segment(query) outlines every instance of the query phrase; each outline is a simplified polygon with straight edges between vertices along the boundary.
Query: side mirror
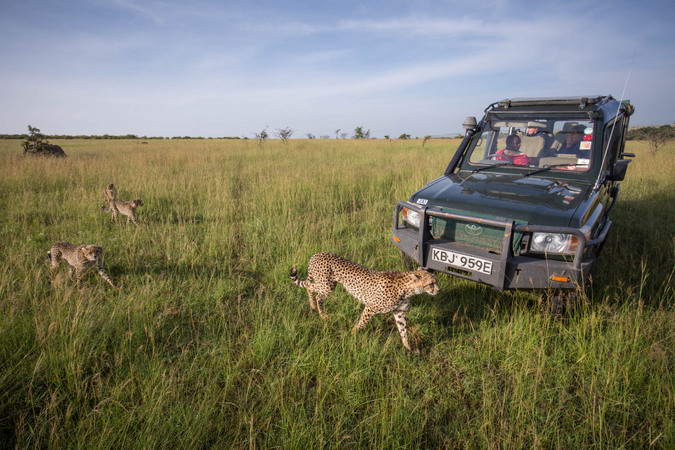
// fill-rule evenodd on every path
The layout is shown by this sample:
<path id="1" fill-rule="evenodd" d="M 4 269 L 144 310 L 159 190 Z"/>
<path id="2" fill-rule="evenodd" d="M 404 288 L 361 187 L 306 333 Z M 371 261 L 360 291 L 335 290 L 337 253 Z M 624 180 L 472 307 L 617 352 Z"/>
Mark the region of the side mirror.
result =
<path id="1" fill-rule="evenodd" d="M 612 166 L 607 176 L 607 180 L 612 181 L 620 181 L 624 180 L 626 173 L 628 165 L 632 160 L 618 159 Z"/>

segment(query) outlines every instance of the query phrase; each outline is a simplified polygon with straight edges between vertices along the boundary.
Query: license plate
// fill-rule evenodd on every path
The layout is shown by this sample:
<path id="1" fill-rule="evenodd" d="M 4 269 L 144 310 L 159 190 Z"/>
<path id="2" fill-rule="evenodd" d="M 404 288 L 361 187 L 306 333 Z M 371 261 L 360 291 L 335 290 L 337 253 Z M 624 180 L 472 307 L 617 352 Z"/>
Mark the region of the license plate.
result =
<path id="1" fill-rule="evenodd" d="M 458 268 L 490 275 L 492 271 L 493 263 L 492 261 L 455 252 L 432 247 L 432 260 L 446 264 Z"/>

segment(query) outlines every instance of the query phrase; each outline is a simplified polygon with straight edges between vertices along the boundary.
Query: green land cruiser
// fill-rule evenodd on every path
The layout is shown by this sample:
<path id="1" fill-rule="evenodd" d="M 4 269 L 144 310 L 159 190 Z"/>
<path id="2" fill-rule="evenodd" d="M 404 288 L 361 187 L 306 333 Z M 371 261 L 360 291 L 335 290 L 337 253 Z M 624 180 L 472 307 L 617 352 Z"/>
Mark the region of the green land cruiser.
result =
<path id="1" fill-rule="evenodd" d="M 396 205 L 392 239 L 409 263 L 492 286 L 499 291 L 517 289 L 577 289 L 583 285 L 595 260 L 599 255 L 612 224 L 609 214 L 619 194 L 619 182 L 624 178 L 631 154 L 623 153 L 630 115 L 635 111 L 630 102 L 620 102 L 609 96 L 505 99 L 488 106 L 481 121 L 469 116 L 463 125 L 467 132 L 443 174 L 413 194 L 407 202 L 399 201 Z"/>

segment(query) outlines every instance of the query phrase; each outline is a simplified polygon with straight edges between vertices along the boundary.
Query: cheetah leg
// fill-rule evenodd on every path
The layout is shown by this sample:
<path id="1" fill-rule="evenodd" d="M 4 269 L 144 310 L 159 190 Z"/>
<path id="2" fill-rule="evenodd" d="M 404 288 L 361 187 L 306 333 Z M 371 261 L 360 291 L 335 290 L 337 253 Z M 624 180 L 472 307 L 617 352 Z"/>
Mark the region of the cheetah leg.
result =
<path id="1" fill-rule="evenodd" d="M 312 310 L 316 310 L 317 308 L 317 306 L 315 298 L 314 299 L 315 295 L 313 291 L 307 290 L 309 299 L 309 304 Z"/>
<path id="2" fill-rule="evenodd" d="M 374 311 L 366 306 L 363 311 L 358 322 L 352 330 L 352 334 L 354 334 L 365 327 L 365 326 L 370 320 L 375 313 Z"/>
<path id="3" fill-rule="evenodd" d="M 135 224 L 133 225 L 137 225 L 137 223 L 135 213 L 132 213 L 131 217 L 131 221 Z"/>
<path id="4" fill-rule="evenodd" d="M 407 326 L 406 321 L 405 312 L 397 312 L 393 314 L 394 316 L 397 327 L 404 346 L 407 350 L 412 351 L 408 341 L 407 332 Z"/>
<path id="5" fill-rule="evenodd" d="M 98 272 L 104 280 L 108 282 L 114 289 L 118 289 L 119 290 L 120 288 L 114 284 L 111 278 L 102 266 L 98 266 L 97 269 Z"/>
<path id="6" fill-rule="evenodd" d="M 82 285 L 82 281 L 83 277 L 86 272 L 78 270 L 76 270 L 76 276 L 77 288 L 80 289 L 81 289 Z"/>
<path id="7" fill-rule="evenodd" d="M 323 307 L 325 299 L 328 297 L 328 294 L 322 294 L 318 293 L 320 294 L 316 294 L 316 303 L 317 309 L 321 318 L 323 319 L 327 319 L 327 314 L 325 314 Z"/>

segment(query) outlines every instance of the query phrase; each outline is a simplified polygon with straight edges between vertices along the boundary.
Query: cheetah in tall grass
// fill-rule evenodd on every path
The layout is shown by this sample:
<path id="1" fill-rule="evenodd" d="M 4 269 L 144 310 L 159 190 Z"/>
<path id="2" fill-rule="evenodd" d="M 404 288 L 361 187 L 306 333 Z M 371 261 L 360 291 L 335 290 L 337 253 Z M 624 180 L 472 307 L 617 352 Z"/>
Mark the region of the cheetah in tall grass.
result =
<path id="1" fill-rule="evenodd" d="M 130 202 L 125 201 L 118 199 L 114 199 L 109 202 L 109 208 L 103 207 L 103 211 L 107 213 L 112 211 L 111 221 L 117 221 L 119 214 L 127 216 L 127 224 L 129 224 L 130 219 L 137 226 L 136 215 L 136 208 L 143 205 L 142 199 L 136 199 Z"/>
<path id="2" fill-rule="evenodd" d="M 382 272 L 368 269 L 334 254 L 322 252 L 311 256 L 308 265 L 308 279 L 303 281 L 298 279 L 296 267 L 290 270 L 290 277 L 297 286 L 305 288 L 308 294 L 310 307 L 318 312 L 322 318 L 326 318 L 323 307 L 324 301 L 334 290 L 339 281 L 349 293 L 366 306 L 351 333 L 355 333 L 364 328 L 374 314 L 392 313 L 394 317 L 404 348 L 411 350 L 407 334 L 406 314 L 409 309 L 411 296 L 423 293 L 437 295 L 440 289 L 434 274 L 424 270 L 405 272 L 388 271 Z"/>
<path id="3" fill-rule="evenodd" d="M 65 260 L 69 266 L 69 272 L 71 276 L 74 269 L 76 275 L 77 287 L 81 289 L 82 279 L 89 270 L 94 269 L 100 274 L 102 278 L 110 284 L 114 289 L 119 289 L 114 283 L 103 267 L 102 262 L 102 247 L 95 245 L 76 245 L 64 241 L 60 241 L 55 243 L 47 253 L 51 263 L 51 268 L 54 269 L 58 267 L 61 260 Z"/>

